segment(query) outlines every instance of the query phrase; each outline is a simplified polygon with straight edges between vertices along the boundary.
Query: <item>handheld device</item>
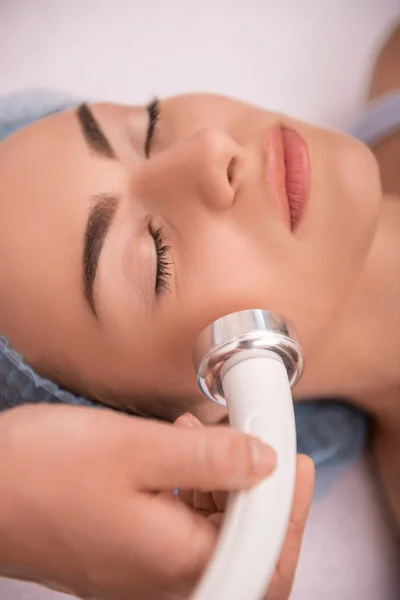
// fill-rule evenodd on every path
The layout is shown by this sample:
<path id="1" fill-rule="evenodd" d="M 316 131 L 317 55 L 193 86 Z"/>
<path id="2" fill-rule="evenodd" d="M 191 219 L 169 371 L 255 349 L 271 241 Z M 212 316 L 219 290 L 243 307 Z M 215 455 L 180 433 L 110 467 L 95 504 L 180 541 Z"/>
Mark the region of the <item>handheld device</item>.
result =
<path id="1" fill-rule="evenodd" d="M 233 313 L 215 321 L 200 334 L 193 353 L 199 387 L 207 397 L 220 404 L 227 405 L 231 424 L 238 429 L 255 436 L 268 443 L 276 450 L 278 461 L 276 469 L 272 475 L 250 490 L 230 493 L 225 516 L 215 553 L 195 591 L 192 600 L 261 600 L 275 569 L 286 533 L 292 505 L 295 481 L 296 437 L 291 387 L 298 381 L 302 372 L 302 356 L 292 328 L 284 319 L 265 310 L 255 309 Z"/>

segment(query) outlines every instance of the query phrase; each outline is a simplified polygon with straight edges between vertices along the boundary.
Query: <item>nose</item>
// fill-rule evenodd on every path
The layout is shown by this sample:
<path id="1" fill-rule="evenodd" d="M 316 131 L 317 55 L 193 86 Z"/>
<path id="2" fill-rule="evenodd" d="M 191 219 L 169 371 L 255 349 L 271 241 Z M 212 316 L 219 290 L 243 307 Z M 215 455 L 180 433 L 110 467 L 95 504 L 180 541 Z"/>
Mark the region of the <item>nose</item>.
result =
<path id="1" fill-rule="evenodd" d="M 196 201 L 209 210 L 218 211 L 226 210 L 232 207 L 239 183 L 237 176 L 237 172 L 240 156 L 240 148 L 224 130 L 215 128 L 206 128 L 197 132 L 189 138 L 172 143 L 168 148 L 159 151 L 142 166 L 140 177 L 140 193 L 144 193 L 145 197 L 175 205 L 187 204 L 191 199 Z"/>

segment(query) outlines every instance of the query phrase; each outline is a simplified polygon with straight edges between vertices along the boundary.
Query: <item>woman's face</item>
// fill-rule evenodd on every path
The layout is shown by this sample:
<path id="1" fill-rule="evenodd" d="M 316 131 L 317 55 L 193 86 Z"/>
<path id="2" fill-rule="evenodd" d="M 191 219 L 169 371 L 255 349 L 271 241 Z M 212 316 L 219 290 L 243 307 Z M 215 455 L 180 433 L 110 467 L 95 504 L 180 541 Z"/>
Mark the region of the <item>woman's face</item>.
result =
<path id="1" fill-rule="evenodd" d="M 305 355 L 320 342 L 345 302 L 364 263 L 374 234 L 380 196 L 377 168 L 368 149 L 347 136 L 321 129 L 229 99 L 210 95 L 187 95 L 162 101 L 158 107 L 133 107 L 109 104 L 96 104 L 48 117 L 12 135 L 0 145 L 0 255 L 0 330 L 25 357 L 46 375 L 73 389 L 106 402 L 128 404 L 133 398 L 143 411 L 169 417 L 181 411 L 182 398 L 187 398 L 187 408 L 203 417 L 214 408 L 197 393 L 191 353 L 196 336 L 206 325 L 223 314 L 247 308 L 265 308 L 284 315 L 295 324 Z M 300 224 L 292 232 L 279 201 L 270 142 L 281 124 L 302 135 L 308 147 L 310 170 L 309 200 Z"/>

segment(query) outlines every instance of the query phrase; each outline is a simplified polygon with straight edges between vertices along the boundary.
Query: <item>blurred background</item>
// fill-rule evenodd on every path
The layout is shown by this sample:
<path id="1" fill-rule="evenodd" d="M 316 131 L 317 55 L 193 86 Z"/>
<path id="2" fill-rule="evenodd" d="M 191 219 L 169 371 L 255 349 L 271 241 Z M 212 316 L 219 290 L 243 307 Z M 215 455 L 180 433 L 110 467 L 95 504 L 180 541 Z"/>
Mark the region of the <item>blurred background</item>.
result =
<path id="1" fill-rule="evenodd" d="M 86 99 L 112 100 L 130 103 L 147 101 L 155 94 L 162 96 L 187 91 L 209 91 L 227 94 L 319 124 L 345 129 L 362 108 L 374 56 L 400 15 L 400 2 L 396 0 L 53 0 L 0 0 L 0 95 L 28 88 L 48 88 L 68 92 Z M 313 504 L 292 600 L 396 600 L 398 596 L 393 585 L 393 549 L 388 540 L 383 518 L 378 508 L 377 493 L 370 481 L 364 459 L 336 479 L 328 495 Z M 62 597 L 29 585 L 0 581 L 0 600 L 52 600 Z"/>
<path id="2" fill-rule="evenodd" d="M 167 95 L 183 91 L 213 91 L 228 94 L 317 123 L 338 127 L 345 125 L 362 103 L 372 58 L 400 11 L 399 0 L 85 0 L 0 0 L 0 94 L 28 87 L 49 87 L 67 91 L 89 98 L 134 102 L 146 100 L 154 94 Z"/>

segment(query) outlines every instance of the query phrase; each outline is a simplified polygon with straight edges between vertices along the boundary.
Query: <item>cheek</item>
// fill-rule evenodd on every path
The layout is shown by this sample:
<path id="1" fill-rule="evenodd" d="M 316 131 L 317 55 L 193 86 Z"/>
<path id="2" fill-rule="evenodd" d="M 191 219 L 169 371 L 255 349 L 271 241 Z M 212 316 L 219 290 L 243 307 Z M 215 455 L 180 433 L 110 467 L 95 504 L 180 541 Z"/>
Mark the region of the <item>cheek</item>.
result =
<path id="1" fill-rule="evenodd" d="M 274 312 L 283 316 L 293 324 L 299 336 L 304 352 L 308 353 L 312 347 L 321 337 L 333 318 L 339 301 L 337 291 L 329 276 L 326 275 L 326 265 L 306 246 L 283 248 L 278 252 L 276 248 L 269 248 L 265 238 L 256 244 L 238 236 L 234 240 L 220 235 L 218 246 L 204 245 L 201 257 L 191 263 L 191 268 L 185 279 L 185 285 L 178 307 L 169 322 L 173 328 L 167 337 L 177 342 L 176 348 L 183 348 L 191 357 L 191 351 L 196 338 L 202 329 L 221 316 L 244 309 L 261 308 Z"/>
<path id="2" fill-rule="evenodd" d="M 287 314 L 292 316 L 306 348 L 311 347 L 323 337 L 326 329 L 335 322 L 354 287 L 366 261 L 376 228 L 381 196 L 379 177 L 376 162 L 371 152 L 362 144 L 346 136 L 295 122 L 309 142 L 312 180 L 310 200 L 305 218 L 299 229 L 290 255 L 283 268 L 289 275 L 286 291 L 282 290 L 282 302 L 288 305 Z"/>

